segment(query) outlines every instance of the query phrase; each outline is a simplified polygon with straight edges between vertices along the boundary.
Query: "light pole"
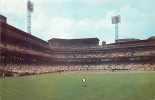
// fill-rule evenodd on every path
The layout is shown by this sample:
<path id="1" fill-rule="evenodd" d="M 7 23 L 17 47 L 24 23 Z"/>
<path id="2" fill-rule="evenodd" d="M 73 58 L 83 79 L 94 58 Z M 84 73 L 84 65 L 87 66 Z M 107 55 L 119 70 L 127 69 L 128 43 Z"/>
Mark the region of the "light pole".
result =
<path id="1" fill-rule="evenodd" d="M 30 0 L 28 0 L 27 3 L 27 33 L 31 34 L 31 14 L 32 14 L 34 9 L 33 4 Z"/>
<path id="2" fill-rule="evenodd" d="M 115 24 L 115 41 L 116 43 L 119 38 L 119 32 L 118 28 L 119 30 L 118 25 L 119 24 L 121 19 L 120 16 L 121 15 L 116 15 L 118 16 L 113 16 L 112 19 L 112 24 Z"/>

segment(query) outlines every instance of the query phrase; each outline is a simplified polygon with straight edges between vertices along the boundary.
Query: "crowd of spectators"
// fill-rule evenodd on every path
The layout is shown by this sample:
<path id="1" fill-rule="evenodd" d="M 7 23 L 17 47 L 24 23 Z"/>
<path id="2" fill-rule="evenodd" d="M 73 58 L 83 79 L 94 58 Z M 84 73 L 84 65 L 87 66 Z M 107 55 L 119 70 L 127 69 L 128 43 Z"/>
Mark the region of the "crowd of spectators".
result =
<path id="1" fill-rule="evenodd" d="M 83 65 L 55 65 L 51 66 L 47 65 L 30 65 L 32 66 L 28 65 L 12 65 L 0 66 L 0 71 L 2 75 L 2 70 L 5 73 L 12 73 L 12 75 L 16 74 L 21 75 L 36 74 L 49 73 L 59 72 L 72 71 L 124 71 L 122 70 L 131 71 L 155 71 L 155 64 L 150 64 L 146 63 L 146 64 L 139 63 L 135 64 L 136 63 L 132 63 L 128 64 L 101 64 L 85 65 L 87 64 Z"/>
<path id="2" fill-rule="evenodd" d="M 105 57 L 103 58 L 111 57 L 109 58 L 118 57 L 125 57 L 140 56 L 149 56 L 153 54 L 155 54 L 155 51 L 154 50 L 150 50 L 148 51 L 134 51 L 130 52 L 132 51 L 118 52 L 111 52 L 103 53 L 105 52 L 97 53 L 99 52 L 89 53 L 84 53 L 86 54 L 80 53 L 74 53 L 66 54 L 64 53 L 60 54 L 62 53 L 58 54 L 53 54 L 52 57 L 55 58 L 73 58 L 71 59 L 78 58 L 98 58 Z"/>

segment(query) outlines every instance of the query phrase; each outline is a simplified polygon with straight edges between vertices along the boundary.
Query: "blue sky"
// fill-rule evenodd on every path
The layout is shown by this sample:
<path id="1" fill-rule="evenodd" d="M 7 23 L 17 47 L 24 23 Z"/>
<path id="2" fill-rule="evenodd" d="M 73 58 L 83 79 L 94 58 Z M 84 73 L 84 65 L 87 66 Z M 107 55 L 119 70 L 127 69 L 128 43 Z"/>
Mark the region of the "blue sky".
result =
<path id="1" fill-rule="evenodd" d="M 145 39 L 151 36 L 155 36 L 155 13 L 154 8 L 155 0 L 32 0 L 34 4 L 34 12 L 32 16 L 32 34 L 42 39 L 47 40 L 51 38 L 86 38 L 97 37 L 102 41 L 106 41 L 107 43 L 114 42 L 114 25 L 111 24 L 111 16 L 118 15 L 118 13 L 121 17 L 121 22 L 119 25 L 119 38 L 132 38 Z M 26 31 L 26 15 L 27 17 L 26 4 L 27 0 L 0 0 L 0 13 L 8 17 L 8 23 L 21 29 Z"/>

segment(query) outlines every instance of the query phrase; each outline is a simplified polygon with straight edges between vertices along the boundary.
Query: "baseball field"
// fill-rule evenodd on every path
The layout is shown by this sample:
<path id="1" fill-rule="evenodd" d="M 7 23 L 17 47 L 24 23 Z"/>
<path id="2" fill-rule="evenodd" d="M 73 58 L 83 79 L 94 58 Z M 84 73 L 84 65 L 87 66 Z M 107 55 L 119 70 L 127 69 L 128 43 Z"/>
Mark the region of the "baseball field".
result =
<path id="1" fill-rule="evenodd" d="M 29 76 L 17 77 L 8 77 L 4 79 L 0 77 L 0 100 L 155 100 L 155 72 L 64 72 L 62 73 L 58 73 L 46 74 Z M 84 77 L 86 80 L 86 87 L 81 86 L 83 85 L 82 80 Z"/>

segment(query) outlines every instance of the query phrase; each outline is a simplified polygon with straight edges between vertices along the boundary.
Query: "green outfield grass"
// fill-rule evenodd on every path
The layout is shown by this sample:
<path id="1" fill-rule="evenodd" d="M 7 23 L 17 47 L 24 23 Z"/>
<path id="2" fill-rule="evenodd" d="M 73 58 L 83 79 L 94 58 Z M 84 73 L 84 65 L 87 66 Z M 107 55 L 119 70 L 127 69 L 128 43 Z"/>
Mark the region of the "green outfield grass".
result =
<path id="1" fill-rule="evenodd" d="M 17 77 L 11 77 L 4 79 L 0 79 L 0 99 L 3 100 L 155 100 L 155 72 L 115 72 L 111 73 L 99 72 L 67 72 L 63 73 L 38 75 L 31 76 Z M 86 87 L 82 87 L 82 83 L 81 81 L 83 77 L 86 77 L 87 81 L 87 85 Z"/>

